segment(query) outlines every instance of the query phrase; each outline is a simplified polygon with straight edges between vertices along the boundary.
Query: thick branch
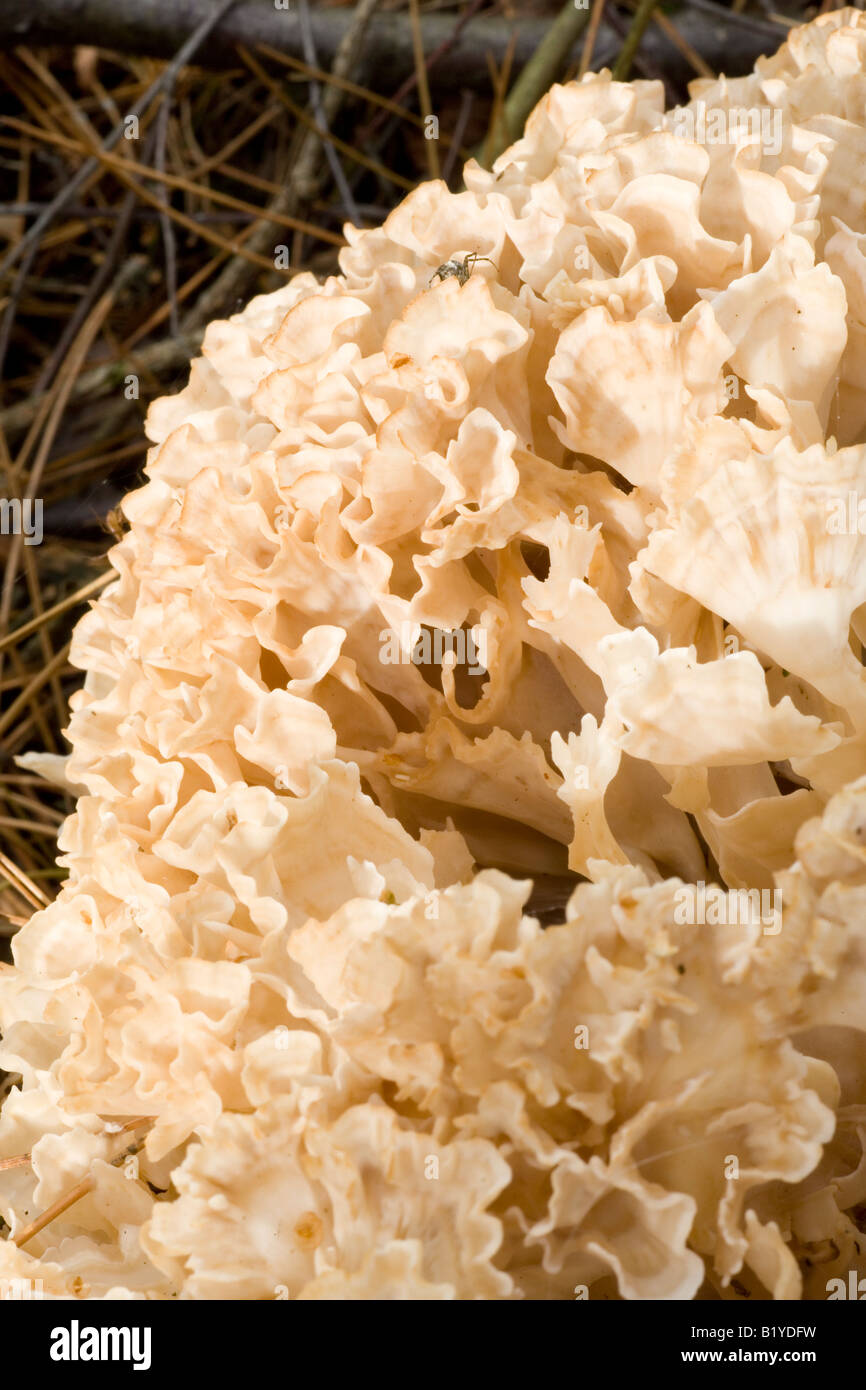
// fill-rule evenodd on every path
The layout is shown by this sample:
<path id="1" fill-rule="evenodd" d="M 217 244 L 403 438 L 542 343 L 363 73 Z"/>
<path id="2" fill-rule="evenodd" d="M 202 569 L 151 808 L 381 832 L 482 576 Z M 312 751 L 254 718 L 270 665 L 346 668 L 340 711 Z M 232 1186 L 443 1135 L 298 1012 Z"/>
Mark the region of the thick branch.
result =
<path id="1" fill-rule="evenodd" d="M 84 44 L 159 57 L 172 57 L 212 8 L 212 0 L 43 0 L 23 6 L 20 0 L 0 0 L 0 41 L 37 45 Z M 511 20 L 483 17 L 472 19 L 459 34 L 444 63 L 432 67 L 430 85 L 489 89 L 488 52 L 500 66 L 513 33 L 517 37 L 512 71 L 521 70 L 550 30 L 551 21 L 537 18 Z M 252 48 L 261 43 L 296 57 L 303 57 L 302 33 L 296 8 L 276 9 L 273 0 L 241 0 L 219 23 L 195 58 L 200 65 L 217 67 L 235 64 L 237 43 Z M 768 32 L 708 17 L 689 8 L 673 16 L 680 31 L 713 68 L 735 76 L 749 70 L 758 54 L 774 50 L 786 35 L 779 27 L 777 40 Z M 415 67 L 411 28 L 405 13 L 374 16 L 354 80 L 390 90 Z M 316 49 L 322 65 L 329 65 L 354 18 L 352 9 L 315 9 L 311 16 Z M 649 30 L 642 39 L 642 51 L 676 78 L 693 75 L 660 31 Z M 422 19 L 423 46 L 430 53 L 454 32 L 455 15 L 434 13 Z M 611 41 L 599 46 L 599 59 L 610 61 Z M 563 66 L 576 52 L 562 54 Z"/>

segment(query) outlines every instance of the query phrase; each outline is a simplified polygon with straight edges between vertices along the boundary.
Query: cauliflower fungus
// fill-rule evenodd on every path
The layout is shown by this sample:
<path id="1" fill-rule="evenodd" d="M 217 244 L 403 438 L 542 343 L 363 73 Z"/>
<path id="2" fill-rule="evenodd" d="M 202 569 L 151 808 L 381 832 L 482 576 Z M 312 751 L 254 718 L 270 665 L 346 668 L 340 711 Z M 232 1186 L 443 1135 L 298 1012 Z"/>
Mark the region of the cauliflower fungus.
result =
<path id="1" fill-rule="evenodd" d="M 699 144 L 655 82 L 614 83 L 606 72 L 551 91 L 491 173 L 469 164 L 463 193 L 426 183 L 373 231 L 348 230 L 340 274 L 321 284 L 307 273 L 209 329 L 186 389 L 150 408 L 148 482 L 124 502 L 130 529 L 110 554 L 117 577 L 77 629 L 72 657 L 87 677 L 73 704 L 65 777 L 79 801 L 60 838 L 66 885 L 15 937 L 15 967 L 0 967 L 1 1066 L 21 1076 L 0 1113 L 0 1162 L 0 1275 L 39 1274 L 47 1297 L 321 1299 L 825 1298 L 828 1279 L 866 1269 L 859 1226 L 866 1195 L 866 554 L 859 509 L 866 478 L 866 15 L 849 9 L 817 18 L 744 79 L 695 82 L 691 108 L 764 113 L 778 124 L 778 142 L 737 121 Z M 781 917 L 700 916 L 709 883 L 723 905 L 769 889 Z M 27 1225 L 86 1178 L 86 1193 L 34 1234 Z M 460 635 L 440 661 L 417 659 L 416 642 Z M 475 254 L 469 276 L 435 276 L 440 264 Z"/>

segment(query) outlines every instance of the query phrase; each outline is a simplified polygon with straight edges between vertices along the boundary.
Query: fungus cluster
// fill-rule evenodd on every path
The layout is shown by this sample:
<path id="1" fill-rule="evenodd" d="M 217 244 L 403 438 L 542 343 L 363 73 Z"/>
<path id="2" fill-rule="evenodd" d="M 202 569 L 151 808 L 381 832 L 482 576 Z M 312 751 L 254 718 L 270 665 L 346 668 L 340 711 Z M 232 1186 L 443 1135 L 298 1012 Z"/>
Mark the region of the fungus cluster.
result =
<path id="1" fill-rule="evenodd" d="M 377 230 L 348 230 L 338 277 L 301 276 L 209 329 L 185 390 L 150 407 L 148 481 L 123 504 L 129 529 L 109 555 L 117 576 L 75 632 L 73 660 L 87 675 L 72 707 L 68 760 L 29 760 L 76 791 L 78 806 L 59 839 L 67 883 L 14 938 L 15 967 L 0 967 L 0 1065 L 22 1077 L 0 1111 L 0 1160 L 29 1152 L 33 1160 L 0 1171 L 0 1276 L 40 1276 L 46 1297 L 324 1299 L 825 1298 L 829 1280 L 866 1269 L 857 1217 L 866 1194 L 866 512 L 866 15 L 850 9 L 817 18 L 744 79 L 695 82 L 689 107 L 666 113 L 661 84 L 595 75 L 551 91 L 490 173 L 470 163 L 458 195 L 435 182 L 416 189 Z M 707 883 L 729 895 L 773 890 L 779 917 L 698 921 L 693 906 Z M 91 1190 L 18 1246 L 16 1237 L 85 1177 Z M 412 659 L 423 636 L 458 635 L 441 661 Z M 116 1162 L 135 1123 L 145 1143 L 131 1161 Z"/>

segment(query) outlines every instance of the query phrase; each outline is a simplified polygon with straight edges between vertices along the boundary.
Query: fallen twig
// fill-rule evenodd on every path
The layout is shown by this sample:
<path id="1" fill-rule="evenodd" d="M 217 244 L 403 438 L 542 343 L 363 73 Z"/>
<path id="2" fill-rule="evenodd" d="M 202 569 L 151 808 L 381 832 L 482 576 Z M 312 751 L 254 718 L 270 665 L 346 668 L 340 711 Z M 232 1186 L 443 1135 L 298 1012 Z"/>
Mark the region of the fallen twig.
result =
<path id="1" fill-rule="evenodd" d="M 442 169 L 441 176 L 445 183 L 449 185 L 456 164 L 459 152 L 469 121 L 474 100 L 474 93 L 467 88 L 461 95 L 461 102 L 454 128 L 452 143 L 449 146 Z"/>
<path id="2" fill-rule="evenodd" d="M 87 0 L 44 0 L 25 8 L 19 0 L 0 0 L 0 38 L 28 44 L 91 44 L 114 50 L 160 57 L 171 57 L 212 9 L 208 0 Z M 501 64 L 513 32 L 516 36 L 515 66 L 528 62 L 549 29 L 547 20 L 531 18 L 517 20 L 477 16 L 460 29 L 448 51 L 448 62 L 436 63 L 435 81 L 443 87 L 487 88 L 485 53 Z M 289 10 L 278 9 L 266 0 L 240 0 L 234 9 L 216 22 L 198 62 L 219 68 L 234 64 L 238 45 L 250 48 L 266 45 L 297 58 L 304 57 L 300 20 L 294 4 Z M 412 35 L 408 14 L 395 12 L 373 18 L 368 29 L 367 57 L 354 77 L 376 84 L 376 73 L 390 72 L 397 82 L 415 71 Z M 311 17 L 316 49 L 322 63 L 333 64 L 343 39 L 354 25 L 357 9 L 316 8 Z M 422 16 L 424 50 L 432 54 L 455 35 L 454 16 L 435 13 Z"/>
<path id="3" fill-rule="evenodd" d="M 431 120 L 432 110 L 427 65 L 425 55 L 418 0 L 410 0 L 410 15 L 412 27 L 414 57 L 415 61 L 415 78 L 418 89 L 421 116 L 427 121 Z M 427 138 L 426 143 L 429 172 L 432 179 L 437 179 L 440 174 L 437 143 L 435 139 Z"/>
<path id="4" fill-rule="evenodd" d="M 612 71 L 613 80 L 626 81 L 639 46 L 659 0 L 640 0 L 621 51 Z"/>
<path id="5" fill-rule="evenodd" d="M 606 0 L 593 0 L 592 8 L 589 26 L 582 50 L 578 73 L 578 79 L 582 78 L 589 70 L 595 48 L 595 44 Z"/>
<path id="6" fill-rule="evenodd" d="M 713 80 L 716 75 L 713 70 L 690 43 L 683 37 L 678 28 L 665 14 L 661 9 L 656 8 L 653 13 L 653 21 L 664 33 L 690 64 L 698 75 Z"/>
<path id="7" fill-rule="evenodd" d="M 281 215 L 294 216 L 305 198 L 311 200 L 317 189 L 317 150 L 323 132 L 308 126 L 298 140 L 291 171 L 287 170 L 285 184 L 275 196 L 260 222 L 251 229 L 246 243 L 257 250 L 264 251 L 273 235 L 273 224 Z M 185 320 L 183 327 L 186 333 L 201 331 L 208 322 L 225 312 L 225 306 L 242 297 L 249 283 L 248 269 L 236 260 L 231 259 Z M 363 50 L 368 27 L 366 17 L 362 23 L 351 23 L 343 34 L 347 42 L 340 44 L 334 60 L 334 77 L 346 78 Z M 293 106 L 289 97 L 267 76 L 252 54 L 241 48 L 240 53 L 246 63 L 287 107 Z M 329 86 L 322 96 L 322 106 L 326 122 L 333 123 L 342 99 L 340 85 Z M 297 117 L 310 123 L 312 119 L 295 107 Z M 311 16 L 313 23 L 319 16 Z"/>
<path id="8" fill-rule="evenodd" d="M 318 82 L 311 77 L 308 82 L 310 100 L 316 125 L 321 136 L 323 149 L 348 219 L 357 225 L 360 219 L 353 195 L 334 147 L 330 139 L 329 123 Z M 298 0 L 305 60 L 309 65 L 317 66 L 317 59 L 308 0 Z M 367 10 L 371 9 L 376 0 L 367 0 Z"/>
<path id="9" fill-rule="evenodd" d="M 530 111 L 564 69 L 569 52 L 589 20 L 589 10 L 577 9 L 572 0 L 568 0 L 555 21 L 547 27 L 547 31 L 533 56 L 525 65 L 504 104 L 499 136 L 485 152 L 491 163 L 508 143 L 519 138 Z"/>
<path id="10" fill-rule="evenodd" d="M 141 117 L 149 108 L 156 97 L 174 83 L 177 73 L 190 60 L 212 29 L 237 0 L 222 0 L 219 4 L 206 16 L 145 94 L 113 129 L 103 142 L 102 150 L 107 153 L 124 137 L 128 116 Z M 17 244 L 13 245 L 0 262 L 0 277 L 38 242 L 53 218 L 75 194 L 100 168 L 98 156 L 93 156 L 85 161 L 59 192 L 46 210 L 36 220 Z"/>
<path id="11" fill-rule="evenodd" d="M 177 336 L 180 330 L 177 300 L 177 252 L 174 228 L 168 213 L 169 197 L 165 183 L 157 183 L 156 190 L 159 200 L 164 206 L 159 211 L 164 257 L 166 293 L 169 309 L 169 324 L 172 335 Z M 156 118 L 154 164 L 157 171 L 163 175 L 166 171 L 166 148 L 173 87 L 169 87 L 164 92 Z"/>
<path id="12" fill-rule="evenodd" d="M 202 332 L 187 330 L 181 337 L 158 342 L 136 350 L 125 360 L 91 368 L 77 376 L 70 389 L 69 401 L 79 400 L 87 396 L 96 396 L 116 387 L 126 373 L 130 371 L 160 374 L 175 370 L 189 362 L 201 344 Z M 21 430 L 31 423 L 48 398 L 47 394 L 30 397 L 0 412 L 0 426 L 8 434 Z"/>
<path id="13" fill-rule="evenodd" d="M 9 1239 L 19 1248 L 27 1243 L 61 1215 L 95 1188 L 96 1180 L 94 1176 L 89 1176 L 62 1195 L 34 1220 Z M 126 1145 L 110 1162 L 111 1166 L 117 1167 L 123 1164 L 126 1158 L 139 1152 L 146 1141 L 146 1135 Z M 154 1121 L 149 1118 L 132 1122 L 122 1128 L 121 1132 L 138 1129 L 146 1124 L 150 1128 Z"/>

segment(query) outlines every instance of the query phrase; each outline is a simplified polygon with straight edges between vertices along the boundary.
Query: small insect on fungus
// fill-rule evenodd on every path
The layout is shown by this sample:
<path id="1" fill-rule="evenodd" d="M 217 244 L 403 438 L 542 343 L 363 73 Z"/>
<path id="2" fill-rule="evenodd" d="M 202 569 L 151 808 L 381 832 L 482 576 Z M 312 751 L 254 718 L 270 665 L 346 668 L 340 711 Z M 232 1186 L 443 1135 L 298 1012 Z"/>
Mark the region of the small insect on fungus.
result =
<path id="1" fill-rule="evenodd" d="M 473 252 L 467 254 L 462 262 L 458 259 L 452 259 L 440 265 L 431 275 L 428 285 L 432 285 L 433 281 L 438 277 L 441 282 L 451 277 L 457 278 L 459 285 L 463 286 L 468 280 L 476 263 L 480 261 L 485 261 L 495 265 L 491 258 Z"/>

